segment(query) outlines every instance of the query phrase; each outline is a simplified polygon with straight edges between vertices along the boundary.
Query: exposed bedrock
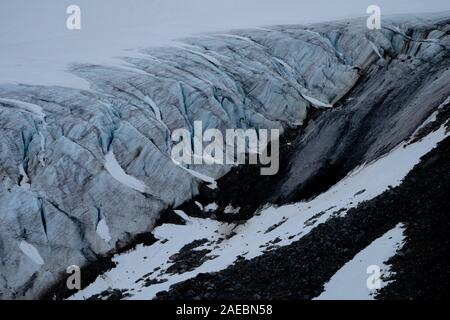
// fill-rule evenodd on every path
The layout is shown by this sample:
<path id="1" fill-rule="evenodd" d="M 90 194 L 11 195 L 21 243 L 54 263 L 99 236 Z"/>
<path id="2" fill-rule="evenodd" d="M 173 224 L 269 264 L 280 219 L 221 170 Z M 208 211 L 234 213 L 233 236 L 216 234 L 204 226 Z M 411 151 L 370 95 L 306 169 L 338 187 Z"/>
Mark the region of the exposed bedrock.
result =
<path id="1" fill-rule="evenodd" d="M 295 152 L 285 175 L 279 178 L 271 201 L 292 201 L 317 194 L 316 184 L 325 187 L 359 164 L 370 161 L 387 152 L 412 133 L 450 94 L 450 26 L 447 19 L 434 17 L 425 19 L 399 18 L 384 21 L 384 29 L 368 31 L 363 19 L 304 26 L 281 26 L 238 31 L 186 39 L 171 47 L 148 49 L 124 59 L 124 66 L 74 65 L 70 70 L 91 83 L 91 92 L 68 88 L 24 85 L 0 85 L 0 298 L 37 298 L 65 275 L 66 268 L 73 264 L 83 266 L 124 246 L 141 233 L 151 231 L 160 212 L 169 207 L 175 207 L 197 195 L 203 181 L 176 165 L 170 158 L 170 133 L 177 128 L 193 129 L 193 121 L 201 120 L 205 128 L 277 128 L 283 131 L 301 125 L 311 105 L 326 109 L 320 116 L 310 122 L 294 142 Z M 191 169 L 216 179 L 230 171 L 230 166 L 194 165 Z M 331 168 L 335 175 L 328 176 Z"/>

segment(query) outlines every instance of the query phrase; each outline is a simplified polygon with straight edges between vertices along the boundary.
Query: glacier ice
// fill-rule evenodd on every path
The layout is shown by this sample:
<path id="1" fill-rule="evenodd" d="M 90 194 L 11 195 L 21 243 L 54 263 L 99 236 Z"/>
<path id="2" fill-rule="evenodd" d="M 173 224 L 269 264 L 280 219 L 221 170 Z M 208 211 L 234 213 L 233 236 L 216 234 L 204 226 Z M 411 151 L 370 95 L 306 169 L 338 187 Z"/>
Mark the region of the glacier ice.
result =
<path id="1" fill-rule="evenodd" d="M 367 30 L 363 19 L 303 26 L 293 25 L 233 31 L 226 35 L 215 34 L 183 39 L 182 46 L 153 47 L 123 58 L 128 67 L 82 63 L 71 66 L 71 73 L 91 83 L 89 90 L 56 86 L 0 84 L 0 275 L 0 298 L 33 298 L 39 296 L 64 277 L 66 268 L 71 265 L 84 266 L 125 246 L 137 235 L 152 230 L 160 212 L 179 205 L 195 196 L 204 180 L 212 184 L 230 170 L 230 165 L 192 165 L 186 170 L 172 161 L 170 153 L 170 132 L 182 127 L 192 132 L 194 121 L 202 121 L 206 129 L 256 128 L 286 130 L 303 122 L 311 106 L 326 107 L 326 115 L 310 126 L 296 148 L 299 153 L 279 192 L 288 194 L 315 175 L 327 159 L 341 157 L 347 150 L 343 148 L 356 142 L 364 152 L 357 160 L 368 161 L 390 150 L 411 134 L 436 105 L 448 96 L 449 71 L 445 69 L 450 41 L 446 27 L 431 19 L 389 21 L 400 29 Z M 392 113 L 387 117 L 363 106 L 374 106 L 388 84 L 403 103 L 392 103 Z M 354 123 L 364 124 L 369 115 L 383 120 L 381 124 L 375 121 L 361 141 L 351 135 Z M 358 88 L 360 94 L 344 111 L 338 105 L 349 91 Z M 418 80 L 409 86 L 413 73 L 418 77 L 434 77 L 412 93 Z M 336 141 L 344 132 L 351 132 L 344 139 Z M 372 42 L 383 56 L 382 60 L 374 50 Z M 27 253 L 17 250 L 21 243 Z M 387 71 L 382 66 L 391 63 Z"/>

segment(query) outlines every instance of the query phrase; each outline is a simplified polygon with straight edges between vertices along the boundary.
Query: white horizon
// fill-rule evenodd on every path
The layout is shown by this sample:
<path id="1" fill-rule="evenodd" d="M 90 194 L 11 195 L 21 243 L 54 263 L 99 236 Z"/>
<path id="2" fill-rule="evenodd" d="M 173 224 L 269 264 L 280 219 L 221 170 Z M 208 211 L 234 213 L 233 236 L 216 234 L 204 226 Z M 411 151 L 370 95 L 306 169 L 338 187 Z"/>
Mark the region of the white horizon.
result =
<path id="1" fill-rule="evenodd" d="M 345 0 L 337 2 L 332 0 L 231 0 L 130 0 L 125 2 L 120 0 L 42 0 L 37 3 L 24 0 L 2 0 L 0 4 L 0 83 L 16 83 L 69 86 L 87 89 L 88 85 L 85 81 L 65 71 L 70 63 L 123 64 L 117 57 L 133 54 L 131 50 L 163 44 L 187 36 L 211 32 L 225 32 L 232 29 L 282 24 L 303 24 L 367 16 L 366 9 L 370 4 L 374 4 L 374 0 Z M 380 6 L 383 15 L 424 13 L 450 10 L 450 3 L 446 0 L 430 0 L 425 3 L 421 0 L 380 0 L 375 3 Z M 66 9 L 71 3 L 80 6 L 82 18 L 82 30 L 68 31 L 65 22 L 67 18 Z"/>

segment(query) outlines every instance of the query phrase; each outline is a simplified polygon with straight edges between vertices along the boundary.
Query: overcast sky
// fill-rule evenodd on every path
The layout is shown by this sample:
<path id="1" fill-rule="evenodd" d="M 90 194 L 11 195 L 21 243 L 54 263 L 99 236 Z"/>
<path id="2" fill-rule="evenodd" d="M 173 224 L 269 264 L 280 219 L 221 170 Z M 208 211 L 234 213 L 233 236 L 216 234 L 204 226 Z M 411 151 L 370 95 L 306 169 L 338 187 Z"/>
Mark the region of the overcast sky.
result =
<path id="1" fill-rule="evenodd" d="M 19 81 L 51 83 L 57 69 L 62 69 L 69 61 L 88 61 L 97 62 L 109 56 L 118 54 L 119 49 L 150 45 L 164 40 L 176 38 L 194 33 L 213 31 L 225 31 L 232 28 L 258 26 L 285 23 L 304 23 L 360 16 L 366 16 L 366 8 L 372 3 L 380 6 L 383 14 L 434 12 L 450 10 L 450 0 L 304 0 L 33 0 L 0 0 L 0 82 L 11 81 Z M 82 29 L 77 31 L 67 31 L 65 23 L 67 18 L 66 9 L 71 4 L 77 4 L 81 7 Z"/>
<path id="2" fill-rule="evenodd" d="M 282 0 L 40 0 L 36 1 L 24 0 L 0 0 L 0 41 L 7 42 L 23 41 L 50 37 L 67 33 L 65 26 L 66 9 L 69 4 L 78 4 L 82 10 L 83 32 L 112 32 L 126 28 L 146 28 L 154 34 L 182 34 L 207 30 L 217 30 L 245 26 L 262 25 L 282 23 L 298 23 L 325 20 L 344 17 L 365 16 L 367 5 L 376 4 L 380 6 L 383 14 L 439 11 L 450 10 L 450 0 L 444 0 Z"/>

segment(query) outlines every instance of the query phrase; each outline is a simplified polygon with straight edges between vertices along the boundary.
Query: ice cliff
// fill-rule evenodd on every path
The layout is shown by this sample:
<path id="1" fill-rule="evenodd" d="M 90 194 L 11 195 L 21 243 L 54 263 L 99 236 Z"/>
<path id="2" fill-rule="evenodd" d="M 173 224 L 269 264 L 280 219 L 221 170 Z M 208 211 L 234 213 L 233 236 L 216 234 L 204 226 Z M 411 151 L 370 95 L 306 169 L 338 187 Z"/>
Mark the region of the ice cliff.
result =
<path id="1" fill-rule="evenodd" d="M 297 143 L 298 155 L 275 197 L 288 199 L 298 194 L 325 167 L 347 158 L 352 165 L 370 161 L 389 151 L 412 133 L 450 93 L 449 51 L 450 41 L 448 17 L 417 18 L 399 18 L 384 21 L 382 30 L 368 30 L 363 19 L 299 26 L 275 26 L 188 38 L 168 47 L 150 48 L 123 59 L 126 65 L 118 67 L 80 64 L 71 66 L 72 73 L 89 81 L 92 89 L 85 91 L 66 87 L 6 84 L 0 85 L 0 298 L 37 298 L 66 275 L 65 270 L 70 265 L 83 266 L 126 245 L 137 235 L 152 230 L 160 212 L 170 207 L 177 207 L 197 194 L 203 180 L 175 164 L 170 158 L 170 133 L 177 128 L 192 128 L 194 121 L 201 120 L 206 128 L 277 128 L 283 130 L 301 125 L 311 106 L 321 108 L 336 107 L 336 112 L 325 112 Z M 207 177 L 220 178 L 230 170 L 229 166 L 194 166 L 189 168 Z M 391 111 L 375 108 L 381 99 L 390 102 Z M 339 109 L 351 91 L 353 99 L 343 111 Z"/>

